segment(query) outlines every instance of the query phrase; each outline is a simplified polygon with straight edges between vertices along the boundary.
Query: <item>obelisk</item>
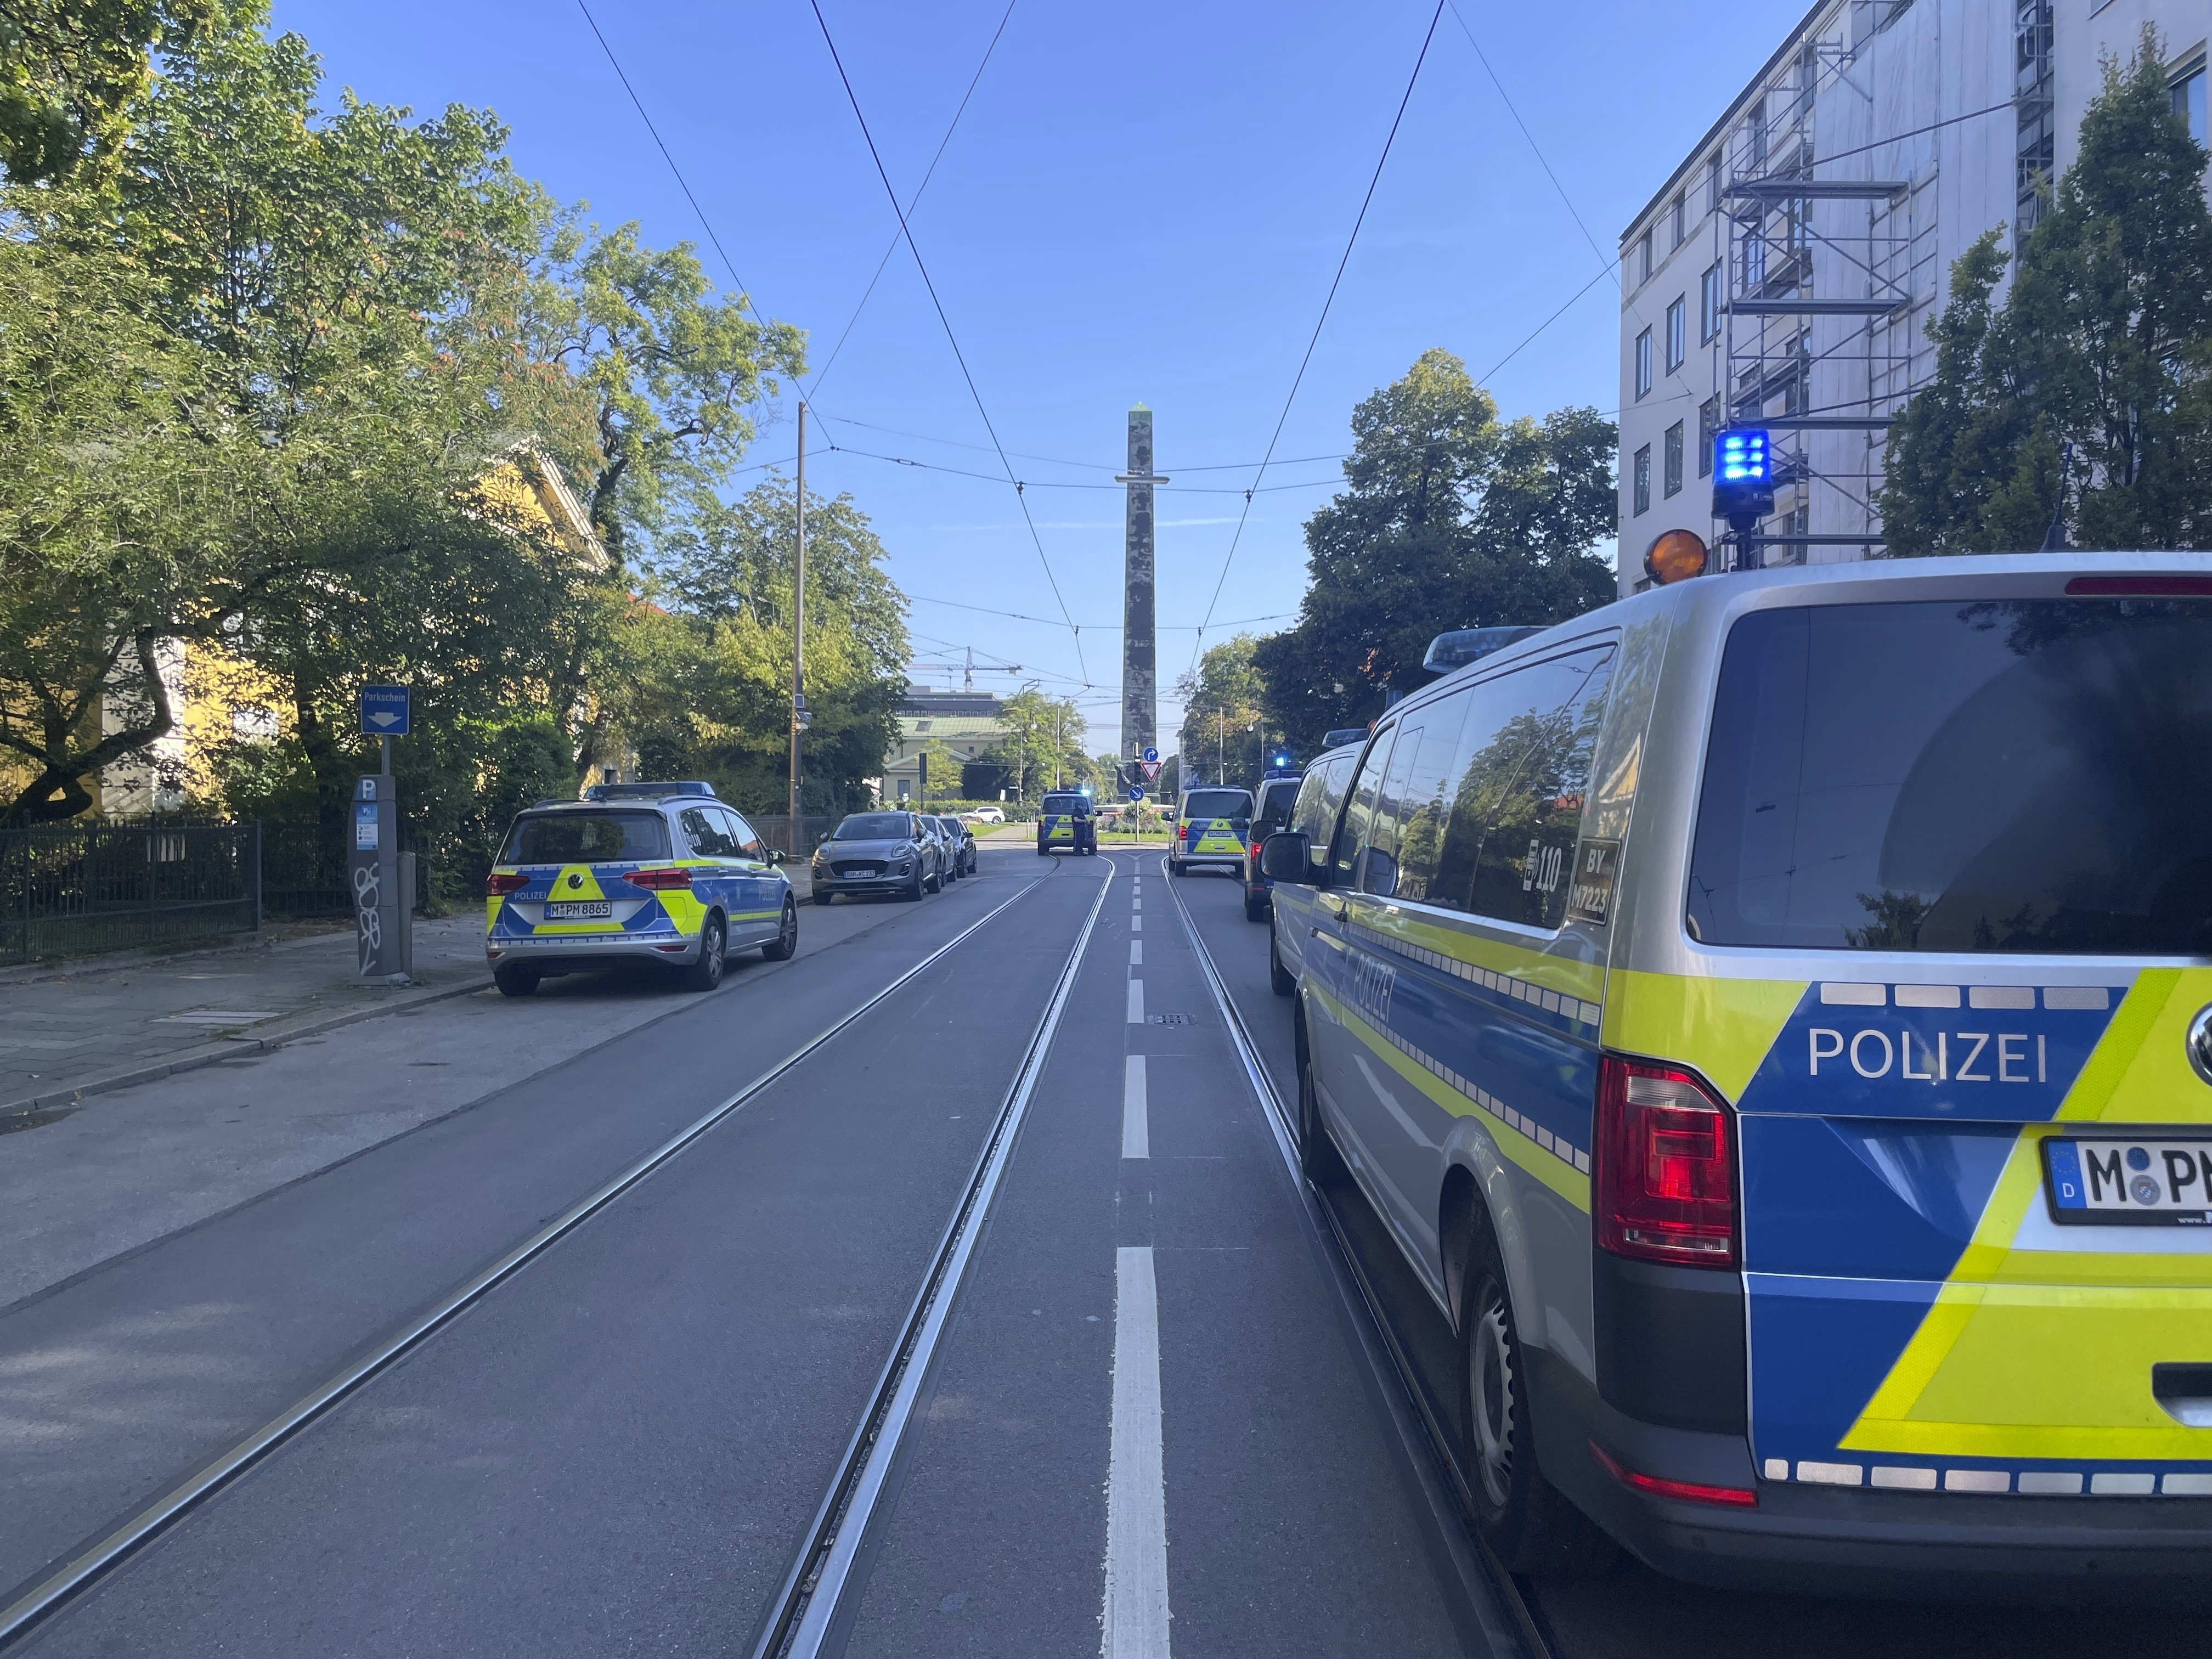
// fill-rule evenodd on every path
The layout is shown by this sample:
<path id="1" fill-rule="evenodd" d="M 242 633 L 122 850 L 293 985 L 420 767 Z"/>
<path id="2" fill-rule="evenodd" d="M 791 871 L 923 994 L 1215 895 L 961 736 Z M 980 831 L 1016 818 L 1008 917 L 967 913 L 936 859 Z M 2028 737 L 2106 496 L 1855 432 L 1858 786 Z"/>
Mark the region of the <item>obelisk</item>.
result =
<path id="1" fill-rule="evenodd" d="M 1168 479 L 1153 472 L 1152 412 L 1140 402 L 1127 415 L 1127 471 L 1116 478 L 1126 485 L 1125 539 L 1125 611 L 1121 757 L 1125 763 L 1137 761 L 1158 742 L 1154 486 Z"/>

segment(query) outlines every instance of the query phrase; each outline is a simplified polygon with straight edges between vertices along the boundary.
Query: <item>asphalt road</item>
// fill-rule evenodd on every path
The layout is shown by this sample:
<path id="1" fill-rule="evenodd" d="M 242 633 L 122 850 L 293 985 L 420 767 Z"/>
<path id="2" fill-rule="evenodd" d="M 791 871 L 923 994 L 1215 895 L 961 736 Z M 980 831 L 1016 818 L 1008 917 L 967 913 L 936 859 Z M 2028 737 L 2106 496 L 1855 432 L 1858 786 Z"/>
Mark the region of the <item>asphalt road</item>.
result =
<path id="1" fill-rule="evenodd" d="M 729 1096 L 1007 897 L 1006 911 L 33 1628 L 24 1647 L 40 1654 L 720 1653 L 750 1650 L 972 1170 L 1084 919 L 1111 878 L 1019 1138 L 843 1600 L 830 1650 L 899 1654 L 1097 1652 L 1110 1604 L 1121 1609 L 1113 1652 L 1204 1654 L 1510 1653 L 1508 1629 L 1454 1530 L 1438 1524 L 1435 1474 L 1377 1382 L 1362 1331 L 1200 975 L 1154 854 L 1074 860 L 992 848 L 981 876 L 846 941 L 537 1072 L 334 1165 L 86 1272 L 0 1315 L 0 1428 L 12 1501 L 0 1507 L 0 1581 L 26 1581 L 157 1496 L 603 1180 Z M 1133 1059 L 1146 1075 L 1142 1131 L 1131 1116 Z"/>
<path id="2" fill-rule="evenodd" d="M 858 1547 L 821 1651 L 859 1655 L 1511 1655 L 1528 1650 L 1454 1513 L 1448 1474 L 1388 1359 L 1338 1240 L 1349 1241 L 1437 1421 L 1449 1421 L 1449 1343 L 1352 1193 L 1299 1188 L 1185 930 L 1185 908 L 1276 1091 L 1293 1093 L 1290 1005 L 1268 992 L 1265 940 L 1227 878 L 1165 877 L 1158 852 L 1041 861 L 1025 849 L 989 848 L 981 876 L 922 904 L 830 914 L 814 949 L 540 1066 L 528 1045 L 549 1005 L 514 1005 L 512 1080 L 305 1176 L 105 1261 L 0 1312 L 0 1582 L 27 1582 L 149 1503 L 627 1165 L 732 1097 L 977 922 L 978 929 L 27 1632 L 22 1650 L 45 1655 L 749 1654 L 850 1443 L 1066 971 L 1066 1000 L 937 1343 L 920 1353 L 881 1499 L 847 1525 Z M 1631 1565 L 1600 1581 L 1522 1582 L 1512 1590 L 1558 1659 L 1742 1656 L 2195 1654 L 2198 1615 L 2119 1607 L 2087 1613 L 1724 1596 L 1670 1583 Z M 552 1004 L 583 1024 L 635 988 L 577 982 Z"/>

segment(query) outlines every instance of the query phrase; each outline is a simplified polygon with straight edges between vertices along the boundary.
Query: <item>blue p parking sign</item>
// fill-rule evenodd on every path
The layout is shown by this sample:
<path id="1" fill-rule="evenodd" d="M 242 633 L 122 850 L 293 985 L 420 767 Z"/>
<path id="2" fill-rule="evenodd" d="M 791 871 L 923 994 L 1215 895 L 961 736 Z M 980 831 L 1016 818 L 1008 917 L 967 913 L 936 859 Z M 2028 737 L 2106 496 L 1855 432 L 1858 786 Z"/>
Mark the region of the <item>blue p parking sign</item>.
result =
<path id="1" fill-rule="evenodd" d="M 361 692 L 360 729 L 362 734 L 382 737 L 403 737 L 410 734 L 410 688 L 404 685 L 374 684 L 363 686 Z"/>

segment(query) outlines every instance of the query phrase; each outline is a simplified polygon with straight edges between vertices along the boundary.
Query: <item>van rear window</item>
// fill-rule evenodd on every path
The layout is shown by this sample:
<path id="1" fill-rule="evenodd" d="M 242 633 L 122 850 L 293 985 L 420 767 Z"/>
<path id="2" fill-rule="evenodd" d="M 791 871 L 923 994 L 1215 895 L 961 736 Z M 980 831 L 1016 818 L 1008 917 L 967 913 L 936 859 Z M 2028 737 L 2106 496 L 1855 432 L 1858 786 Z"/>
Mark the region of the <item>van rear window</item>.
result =
<path id="1" fill-rule="evenodd" d="M 498 861 L 503 865 L 641 861 L 669 857 L 669 842 L 665 819 L 656 811 L 564 811 L 538 815 L 525 814 L 515 820 Z"/>
<path id="2" fill-rule="evenodd" d="M 2186 600 L 2127 599 L 1837 605 L 1756 611 L 1733 626 L 1723 657 L 1692 856 L 1687 921 L 1693 935 L 1709 944 L 1845 950 L 2212 955 L 2212 606 Z"/>
<path id="3" fill-rule="evenodd" d="M 1185 798 L 1182 815 L 1188 819 L 1224 818 L 1249 819 L 1252 810 L 1251 796 L 1241 789 L 1194 790 Z"/>

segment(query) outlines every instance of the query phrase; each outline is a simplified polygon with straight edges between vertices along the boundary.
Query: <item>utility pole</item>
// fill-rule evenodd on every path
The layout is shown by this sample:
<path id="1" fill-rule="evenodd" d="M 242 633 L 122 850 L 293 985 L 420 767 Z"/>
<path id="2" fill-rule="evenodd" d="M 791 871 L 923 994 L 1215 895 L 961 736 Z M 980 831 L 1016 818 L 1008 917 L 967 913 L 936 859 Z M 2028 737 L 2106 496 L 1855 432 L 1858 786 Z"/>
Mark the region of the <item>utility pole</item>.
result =
<path id="1" fill-rule="evenodd" d="M 1218 745 L 1216 784 L 1225 784 L 1225 713 L 1224 709 L 1217 708 Z"/>
<path id="2" fill-rule="evenodd" d="M 1061 759 L 1064 745 L 1062 725 L 1064 710 L 1060 706 L 1055 704 L 1054 789 L 1061 788 Z"/>
<path id="3" fill-rule="evenodd" d="M 789 761 L 789 852 L 794 859 L 802 854 L 801 784 L 802 777 L 801 738 L 808 720 L 804 688 L 803 650 L 805 613 L 805 474 L 806 405 L 802 398 L 798 405 L 798 441 L 794 576 L 793 606 L 793 653 Z"/>

